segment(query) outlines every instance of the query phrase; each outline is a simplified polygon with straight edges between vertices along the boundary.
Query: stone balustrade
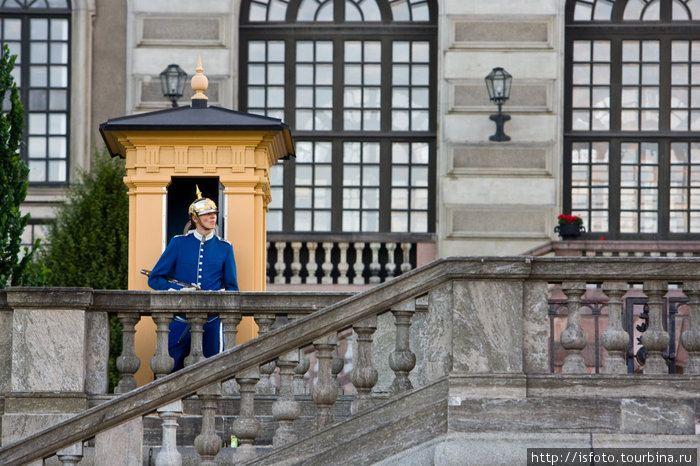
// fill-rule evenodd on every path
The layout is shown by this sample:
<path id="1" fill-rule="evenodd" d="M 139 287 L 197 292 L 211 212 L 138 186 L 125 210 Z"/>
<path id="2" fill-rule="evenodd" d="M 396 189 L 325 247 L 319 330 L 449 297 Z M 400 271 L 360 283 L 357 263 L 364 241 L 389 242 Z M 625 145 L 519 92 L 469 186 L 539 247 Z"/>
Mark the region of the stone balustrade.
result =
<path id="1" fill-rule="evenodd" d="M 433 260 L 433 239 L 430 235 L 370 234 L 299 234 L 290 239 L 289 235 L 269 233 L 267 247 L 268 253 L 267 278 L 270 285 L 372 285 L 380 283 L 413 269 L 419 264 L 426 263 L 425 256 L 429 256 L 427 260 Z"/>
<path id="2" fill-rule="evenodd" d="M 312 432 L 318 435 L 338 424 L 333 411 L 341 393 L 351 399 L 349 419 L 371 418 L 374 409 L 387 409 L 383 401 L 397 400 L 449 379 L 448 398 L 453 413 L 475 408 L 476 404 L 460 404 L 463 399 L 495 398 L 521 401 L 512 408 L 517 411 L 532 397 L 551 400 L 574 396 L 583 411 L 587 402 L 624 407 L 622 415 L 597 418 L 584 428 L 600 432 L 694 434 L 699 387 L 700 341 L 698 259 L 688 258 L 451 258 L 439 260 L 358 294 L 186 292 L 121 292 L 84 290 L 10 288 L 0 296 L 0 350 L 13 355 L 11 365 L 0 365 L 0 382 L 4 403 L 0 463 L 28 462 L 48 456 L 95 437 L 95 452 L 100 451 L 100 436 L 120 425 L 158 411 L 163 423 L 162 458 L 178 458 L 174 441 L 181 400 L 194 394 L 201 403 L 201 432 L 193 444 L 203 464 L 212 464 L 223 455 L 235 455 L 227 460 L 275 463 L 275 455 L 297 451 Z M 230 336 L 241 316 L 252 315 L 262 330 L 259 337 L 210 358 L 194 357 L 184 369 L 170 375 L 163 370 L 167 352 L 162 343 L 167 339 L 167 321 L 176 313 L 204 321 L 207 313 L 219 313 Z M 135 315 L 152 315 L 158 324 L 158 346 L 151 364 L 158 379 L 144 387 L 133 387 L 133 377 L 126 371 L 117 396 L 104 398 L 104 382 L 95 373 L 103 373 L 106 322 L 108 313 L 116 313 L 125 327 L 120 369 L 134 371 L 131 324 Z M 640 374 L 626 374 L 626 345 L 630 337 L 623 324 L 624 301 L 642 295 L 648 308 L 648 325 L 640 340 L 649 354 Z M 688 356 L 683 375 L 669 374 L 665 354 L 670 341 L 664 310 L 670 295 L 682 296 L 689 311 L 679 339 Z M 591 374 L 585 360 L 590 341 L 583 311 L 591 302 L 589 293 L 596 293 L 605 309 L 605 325 L 600 325 L 601 343 L 607 355 L 601 362 L 603 375 Z M 302 348 L 313 347 L 317 365 L 310 397 L 316 407 L 312 430 L 301 432 L 293 426 L 300 416 L 299 389 L 294 377 L 307 371 Z M 274 450 L 262 458 L 255 446 L 262 432 L 256 408 L 265 371 L 272 389 L 262 393 L 277 397 L 272 409 L 277 428 L 270 445 Z M 220 450 L 221 440 L 214 427 L 217 402 L 224 397 L 237 397 L 241 407 L 229 433 L 239 438 L 239 448 Z M 38 396 L 45 402 L 33 415 L 56 409 L 67 399 L 80 398 L 84 405 L 73 404 L 61 414 L 63 421 L 41 432 L 17 421 Z M 551 302 L 556 298 L 567 313 L 557 340 L 564 354 L 561 373 L 552 374 L 550 349 L 552 338 Z M 352 329 L 349 385 L 339 390 L 338 342 Z M 59 385 L 40 376 L 39 366 L 47 363 L 61 366 Z M 86 355 L 59 364 L 40 347 Z M 657 409 L 660 401 L 648 402 L 648 396 L 661 397 L 666 415 L 658 419 L 644 415 L 645 426 L 635 419 Z M 481 415 L 491 430 L 514 421 Z M 65 328 L 80 329 L 73 335 L 51 333 L 54 318 Z M 35 377 L 20 381 L 16 375 L 36 371 Z M 469 429 L 473 418 L 450 427 Z M 555 430 L 552 425 L 537 426 L 536 416 L 530 428 Z M 221 389 L 235 379 L 236 391 Z M 661 384 L 675 389 L 664 391 L 656 389 Z"/>

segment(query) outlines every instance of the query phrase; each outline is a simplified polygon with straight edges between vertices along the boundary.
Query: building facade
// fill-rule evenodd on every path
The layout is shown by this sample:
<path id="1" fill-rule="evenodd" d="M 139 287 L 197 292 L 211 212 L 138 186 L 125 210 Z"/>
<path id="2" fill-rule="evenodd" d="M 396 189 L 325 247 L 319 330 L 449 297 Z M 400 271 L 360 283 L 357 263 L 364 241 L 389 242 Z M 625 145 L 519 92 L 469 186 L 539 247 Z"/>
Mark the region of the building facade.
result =
<path id="1" fill-rule="evenodd" d="M 209 81 L 208 104 L 280 118 L 292 127 L 297 158 L 275 166 L 271 172 L 273 197 L 267 218 L 268 234 L 289 240 L 416 243 L 413 261 L 420 263 L 450 255 L 518 255 L 557 239 L 554 229 L 560 212 L 582 216 L 586 239 L 692 241 L 700 230 L 700 46 L 697 36 L 700 16 L 699 0 L 386 0 L 232 0 L 199 4 L 177 0 L 40 0 L 0 1 L 0 41 L 20 55 L 16 72 L 27 114 L 26 155 L 30 168 L 30 190 L 24 208 L 33 215 L 26 242 L 38 234 L 78 169 L 88 167 L 93 148 L 102 146 L 98 124 L 114 117 L 167 108 L 171 104 L 162 95 L 158 74 L 173 62 L 193 76 L 199 55 Z M 483 79 L 494 67 L 504 67 L 513 77 L 511 94 L 502 111 L 512 117 L 504 126 L 510 142 L 493 142 L 495 104 L 489 100 Z M 179 104 L 187 105 L 191 94 L 187 89 Z"/>

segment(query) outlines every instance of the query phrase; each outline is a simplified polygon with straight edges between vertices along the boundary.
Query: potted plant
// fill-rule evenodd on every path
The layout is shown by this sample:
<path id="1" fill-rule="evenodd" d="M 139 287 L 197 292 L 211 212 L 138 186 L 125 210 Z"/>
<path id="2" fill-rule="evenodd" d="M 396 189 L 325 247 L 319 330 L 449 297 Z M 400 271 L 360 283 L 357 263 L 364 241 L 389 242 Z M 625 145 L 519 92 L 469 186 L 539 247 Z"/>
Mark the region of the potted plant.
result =
<path id="1" fill-rule="evenodd" d="M 560 214 L 558 217 L 558 225 L 553 230 L 564 240 L 569 240 L 578 238 L 581 233 L 585 231 L 585 227 L 583 225 L 583 221 L 578 215 Z"/>

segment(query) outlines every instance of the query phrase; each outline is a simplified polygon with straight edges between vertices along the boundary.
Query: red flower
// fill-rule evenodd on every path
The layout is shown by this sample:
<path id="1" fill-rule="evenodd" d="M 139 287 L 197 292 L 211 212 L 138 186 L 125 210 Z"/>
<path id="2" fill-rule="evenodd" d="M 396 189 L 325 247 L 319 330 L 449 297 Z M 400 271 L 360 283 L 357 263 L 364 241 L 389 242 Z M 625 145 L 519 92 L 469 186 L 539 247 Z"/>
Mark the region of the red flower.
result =
<path id="1" fill-rule="evenodd" d="M 576 215 L 564 214 L 563 213 L 558 216 L 558 225 L 573 224 L 582 225 L 583 221 L 580 217 Z"/>

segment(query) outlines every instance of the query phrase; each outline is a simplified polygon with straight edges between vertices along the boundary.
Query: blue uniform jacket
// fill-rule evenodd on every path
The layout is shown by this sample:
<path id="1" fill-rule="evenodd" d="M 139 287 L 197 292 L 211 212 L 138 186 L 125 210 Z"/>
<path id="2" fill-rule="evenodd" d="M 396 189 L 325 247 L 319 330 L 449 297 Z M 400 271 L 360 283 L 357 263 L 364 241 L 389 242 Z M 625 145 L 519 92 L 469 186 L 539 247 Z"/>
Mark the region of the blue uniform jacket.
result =
<path id="1" fill-rule="evenodd" d="M 151 288 L 157 290 L 180 289 L 181 285 L 168 282 L 166 278 L 173 278 L 182 282 L 196 284 L 203 290 L 238 290 L 234 253 L 231 244 L 212 233 L 204 237 L 195 230 L 191 230 L 187 235 L 176 236 L 172 239 L 149 275 L 148 284 Z"/>

